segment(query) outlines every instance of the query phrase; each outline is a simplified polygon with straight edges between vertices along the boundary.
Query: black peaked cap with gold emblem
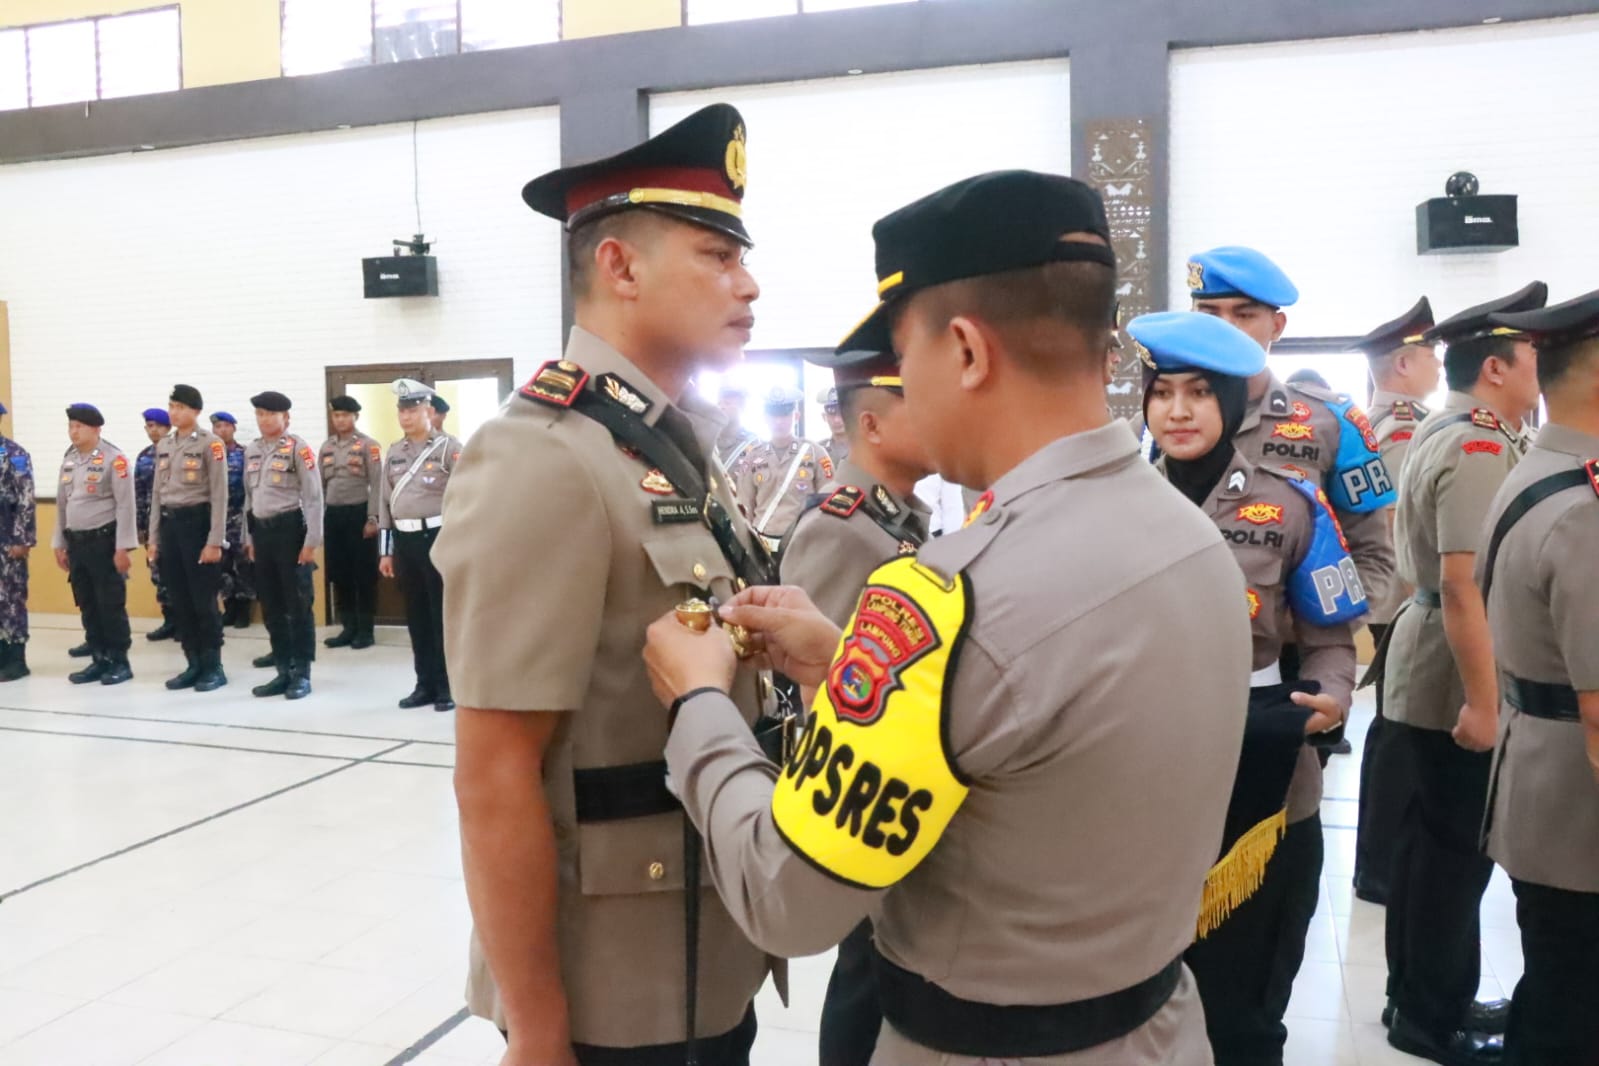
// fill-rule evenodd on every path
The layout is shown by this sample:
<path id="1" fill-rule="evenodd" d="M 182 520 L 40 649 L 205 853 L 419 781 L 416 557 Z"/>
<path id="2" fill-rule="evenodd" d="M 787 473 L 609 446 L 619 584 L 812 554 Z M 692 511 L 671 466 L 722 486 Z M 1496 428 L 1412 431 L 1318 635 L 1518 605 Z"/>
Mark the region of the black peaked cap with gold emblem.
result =
<path id="1" fill-rule="evenodd" d="M 1491 316 L 1493 325 L 1514 329 L 1530 335 L 1537 347 L 1556 347 L 1599 335 L 1599 291 L 1593 291 L 1561 303 L 1538 310 L 1498 313 Z"/>
<path id="2" fill-rule="evenodd" d="M 1086 184 L 1067 177 L 1021 170 L 985 173 L 948 186 L 879 220 L 874 226 L 879 304 L 838 347 L 838 353 L 892 350 L 889 309 L 896 302 L 920 290 L 945 283 L 1065 261 L 1091 261 L 1115 268 L 1107 220 L 1100 195 Z M 1097 235 L 1105 244 L 1061 240 L 1064 235 L 1079 233 Z"/>
<path id="3" fill-rule="evenodd" d="M 1509 327 L 1495 324 L 1492 320 L 1494 315 L 1536 310 L 1544 307 L 1547 301 L 1548 287 L 1543 281 L 1535 281 L 1516 292 L 1466 309 L 1437 324 L 1425 333 L 1425 342 L 1458 343 L 1477 339 L 1498 333 L 1508 335 L 1519 331 Z"/>
<path id="4" fill-rule="evenodd" d="M 753 243 L 742 221 L 742 203 L 747 180 L 746 129 L 740 113 L 729 104 L 715 104 L 698 111 L 644 143 L 616 155 L 582 165 L 561 168 L 534 179 L 523 188 L 522 197 L 533 210 L 564 223 L 568 231 L 618 211 L 636 208 L 653 209 L 726 234 L 750 247 Z"/>
<path id="5" fill-rule="evenodd" d="M 1424 343 L 1424 334 L 1435 325 L 1435 318 L 1428 298 L 1424 296 L 1407 311 L 1396 318 L 1377 327 L 1353 343 L 1351 347 L 1373 358 L 1380 357 L 1405 346 Z"/>

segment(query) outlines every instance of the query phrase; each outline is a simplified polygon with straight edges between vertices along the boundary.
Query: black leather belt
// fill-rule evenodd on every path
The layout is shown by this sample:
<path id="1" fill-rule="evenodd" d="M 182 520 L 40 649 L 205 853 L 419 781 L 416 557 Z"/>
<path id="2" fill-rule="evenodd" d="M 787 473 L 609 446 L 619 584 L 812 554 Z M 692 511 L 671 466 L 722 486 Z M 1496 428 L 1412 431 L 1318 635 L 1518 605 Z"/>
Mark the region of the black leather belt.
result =
<path id="1" fill-rule="evenodd" d="M 268 516 L 257 516 L 252 513 L 249 517 L 252 531 L 259 529 L 269 530 L 304 525 L 304 514 L 302 510 L 295 509 Z"/>
<path id="2" fill-rule="evenodd" d="M 160 512 L 163 518 L 172 517 L 188 517 L 197 514 L 203 510 L 209 512 L 210 506 L 209 502 L 180 506 L 163 506 Z"/>
<path id="3" fill-rule="evenodd" d="M 909 1039 L 927 1048 L 947 1054 L 987 1058 L 1024 1058 L 1065 1054 L 1093 1048 L 1124 1036 L 1148 1022 L 1169 1000 L 1178 983 L 1183 965 L 1179 957 L 1148 979 L 1126 989 L 1095 998 L 1056 1005 L 995 1005 L 964 1000 L 887 960 L 874 947 L 874 962 L 884 1017 Z"/>
<path id="4" fill-rule="evenodd" d="M 611 767 L 580 769 L 573 772 L 577 822 L 582 823 L 615 821 L 673 812 L 682 810 L 679 802 L 665 786 L 667 767 L 664 760 Z"/>
<path id="5" fill-rule="evenodd" d="M 116 523 L 113 522 L 93 529 L 85 530 L 76 530 L 68 529 L 64 530 L 65 539 L 71 542 L 78 542 L 91 540 L 114 535 L 116 530 Z"/>
<path id="6" fill-rule="evenodd" d="M 1412 602 L 1423 607 L 1435 609 L 1440 609 L 1442 605 L 1441 592 L 1418 588 L 1414 592 L 1412 596 Z"/>
<path id="7" fill-rule="evenodd" d="M 1529 681 L 1513 676 L 1505 675 L 1505 701 L 1522 713 L 1531 717 L 1564 722 L 1580 722 L 1580 709 L 1576 690 L 1568 685 Z"/>

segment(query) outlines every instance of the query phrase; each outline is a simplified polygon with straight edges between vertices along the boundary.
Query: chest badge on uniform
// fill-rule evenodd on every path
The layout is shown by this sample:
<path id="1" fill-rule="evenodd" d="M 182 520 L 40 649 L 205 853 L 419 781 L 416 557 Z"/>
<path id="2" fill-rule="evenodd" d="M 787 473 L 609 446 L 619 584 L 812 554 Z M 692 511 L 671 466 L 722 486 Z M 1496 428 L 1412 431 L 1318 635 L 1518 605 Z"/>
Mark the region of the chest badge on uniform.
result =
<path id="1" fill-rule="evenodd" d="M 1269 410 L 1275 415 L 1281 416 L 1289 414 L 1291 409 L 1288 399 L 1280 393 L 1276 393 L 1271 396 L 1269 404 Z"/>
<path id="2" fill-rule="evenodd" d="M 1258 592 L 1253 589 L 1246 589 L 1246 593 L 1249 610 L 1249 616 L 1252 621 L 1257 619 L 1260 613 L 1262 605 L 1262 601 Z"/>
<path id="3" fill-rule="evenodd" d="M 1262 526 L 1270 524 L 1283 524 L 1283 506 L 1263 503 L 1253 503 L 1240 507 L 1236 515 L 1237 519 L 1258 526 Z"/>
<path id="4" fill-rule="evenodd" d="M 1310 407 L 1306 404 L 1300 401 L 1294 401 L 1291 406 L 1291 419 L 1296 422 L 1308 422 L 1312 417 L 1312 412 Z"/>
<path id="5" fill-rule="evenodd" d="M 1295 422 L 1284 422 L 1275 424 L 1272 436 L 1293 441 L 1314 441 L 1314 429 L 1311 425 Z"/>
<path id="6" fill-rule="evenodd" d="M 901 540 L 898 546 L 898 554 L 902 556 L 912 556 L 917 554 L 919 550 L 918 546 L 915 542 L 908 540 Z"/>
<path id="7" fill-rule="evenodd" d="M 657 495 L 667 496 L 674 495 L 676 492 L 671 483 L 659 469 L 651 468 L 639 484 L 647 492 Z"/>

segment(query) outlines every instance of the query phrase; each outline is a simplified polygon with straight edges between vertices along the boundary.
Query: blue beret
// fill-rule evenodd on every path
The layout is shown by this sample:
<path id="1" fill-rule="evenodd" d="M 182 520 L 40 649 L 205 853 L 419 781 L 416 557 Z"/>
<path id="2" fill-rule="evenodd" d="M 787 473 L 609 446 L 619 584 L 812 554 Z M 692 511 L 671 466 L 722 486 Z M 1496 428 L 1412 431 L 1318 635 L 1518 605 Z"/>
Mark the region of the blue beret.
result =
<path id="1" fill-rule="evenodd" d="M 3 402 L 0 402 L 0 415 L 4 415 L 8 413 L 8 410 Z"/>
<path id="2" fill-rule="evenodd" d="M 225 411 L 215 411 L 211 416 L 211 422 L 221 421 L 226 422 L 236 426 L 238 421 L 236 417 L 230 413 Z"/>
<path id="3" fill-rule="evenodd" d="M 1198 299 L 1242 296 L 1270 306 L 1280 308 L 1293 305 L 1300 298 L 1297 288 L 1276 264 L 1257 250 L 1239 246 L 1222 246 L 1192 256 L 1188 263 L 1188 285 L 1192 299 Z"/>
<path id="4" fill-rule="evenodd" d="M 1209 371 L 1241 378 L 1251 377 L 1266 368 L 1266 354 L 1259 344 L 1236 327 L 1212 315 L 1189 311 L 1148 313 L 1132 319 L 1125 328 L 1140 347 L 1139 357 L 1159 373 Z"/>
<path id="5" fill-rule="evenodd" d="M 155 422 L 164 426 L 170 427 L 170 418 L 167 410 L 160 408 L 149 408 L 142 411 L 142 419 L 146 422 Z"/>

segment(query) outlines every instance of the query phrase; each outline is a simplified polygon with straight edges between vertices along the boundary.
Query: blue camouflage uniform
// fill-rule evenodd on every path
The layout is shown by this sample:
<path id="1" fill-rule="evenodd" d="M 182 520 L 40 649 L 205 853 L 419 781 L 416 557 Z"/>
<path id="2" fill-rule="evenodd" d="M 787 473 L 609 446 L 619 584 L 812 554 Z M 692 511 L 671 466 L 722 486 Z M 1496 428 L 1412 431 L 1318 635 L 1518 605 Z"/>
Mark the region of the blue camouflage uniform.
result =
<path id="1" fill-rule="evenodd" d="M 33 547 L 36 542 L 36 506 L 33 470 L 29 453 L 13 440 L 0 435 L 0 645 L 25 644 L 28 638 L 28 612 L 27 608 L 29 565 L 27 557 L 12 559 L 8 549 L 17 546 Z"/>
<path id="2" fill-rule="evenodd" d="M 245 447 L 235 442 L 227 445 L 228 487 L 228 507 L 225 536 L 227 541 L 221 563 L 221 593 L 225 608 L 232 610 L 244 609 L 243 605 L 255 599 L 252 567 L 245 555 L 243 543 Z"/>
<path id="3" fill-rule="evenodd" d="M 163 614 L 168 604 L 168 593 L 160 575 L 159 563 L 150 560 L 148 554 L 148 538 L 151 498 L 156 459 L 156 447 L 152 444 L 143 449 L 135 459 L 135 494 L 137 519 L 140 542 L 146 549 L 146 559 L 151 581 L 156 593 L 157 601 L 163 608 Z"/>

